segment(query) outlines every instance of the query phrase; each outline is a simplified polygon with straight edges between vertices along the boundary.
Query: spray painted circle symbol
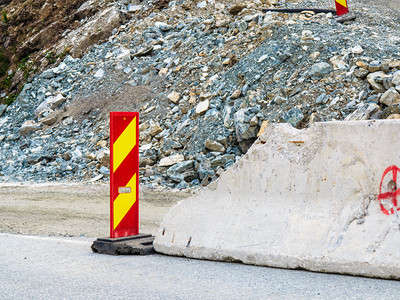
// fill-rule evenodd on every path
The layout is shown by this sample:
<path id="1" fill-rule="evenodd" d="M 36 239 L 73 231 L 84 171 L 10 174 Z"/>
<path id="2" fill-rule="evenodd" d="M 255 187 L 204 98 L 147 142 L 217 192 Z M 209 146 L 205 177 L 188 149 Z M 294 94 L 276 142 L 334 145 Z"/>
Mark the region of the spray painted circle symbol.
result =
<path id="1" fill-rule="evenodd" d="M 400 210 L 397 205 L 398 203 L 397 199 L 400 194 L 400 189 L 397 189 L 397 183 L 398 173 L 400 173 L 400 170 L 397 166 L 393 165 L 389 167 L 384 171 L 380 184 L 378 199 L 379 200 L 381 209 L 384 214 L 389 215 L 396 213 L 394 210 Z M 382 187 L 386 191 L 382 193 Z"/>

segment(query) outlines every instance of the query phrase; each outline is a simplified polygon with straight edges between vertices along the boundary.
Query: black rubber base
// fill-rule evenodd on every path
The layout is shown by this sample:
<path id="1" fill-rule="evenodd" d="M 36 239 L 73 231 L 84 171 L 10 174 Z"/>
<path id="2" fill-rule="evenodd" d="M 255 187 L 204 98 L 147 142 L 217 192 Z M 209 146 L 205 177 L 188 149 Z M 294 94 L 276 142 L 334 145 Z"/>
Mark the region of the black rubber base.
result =
<path id="1" fill-rule="evenodd" d="M 292 9 L 284 8 L 272 9 L 266 8 L 261 10 L 263 11 L 261 12 L 272 12 L 291 13 L 300 13 L 304 11 L 311 11 L 315 13 L 329 13 L 336 14 L 336 10 L 323 9 L 305 8 L 296 8 Z"/>
<path id="2" fill-rule="evenodd" d="M 348 14 L 340 16 L 333 18 L 339 23 L 343 23 L 347 21 L 353 21 L 357 18 L 356 17 L 355 15 L 346 15 Z"/>
<path id="3" fill-rule="evenodd" d="M 99 238 L 92 244 L 91 248 L 93 252 L 101 254 L 118 255 L 147 255 L 155 253 L 153 246 L 154 236 L 147 234 L 139 234 L 139 235 L 127 237 L 117 238 Z"/>

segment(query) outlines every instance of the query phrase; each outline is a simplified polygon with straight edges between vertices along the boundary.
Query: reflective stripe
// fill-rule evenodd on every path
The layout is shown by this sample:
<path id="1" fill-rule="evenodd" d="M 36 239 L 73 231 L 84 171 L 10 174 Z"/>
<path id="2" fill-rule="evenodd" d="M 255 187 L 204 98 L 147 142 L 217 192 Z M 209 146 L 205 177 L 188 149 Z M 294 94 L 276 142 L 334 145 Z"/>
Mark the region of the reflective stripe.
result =
<path id="1" fill-rule="evenodd" d="M 347 0 L 336 0 L 336 2 L 345 7 L 346 9 L 347 7 Z"/>
<path id="2" fill-rule="evenodd" d="M 117 197 L 114 201 L 113 204 L 114 217 L 113 221 L 114 221 L 113 227 L 114 231 L 116 228 L 125 216 L 136 201 L 136 174 L 133 175 L 133 176 L 125 187 L 130 187 L 132 192 L 133 193 L 119 194 Z"/>
<path id="3" fill-rule="evenodd" d="M 115 172 L 129 153 L 135 147 L 136 143 L 136 116 L 126 128 L 118 138 L 113 145 L 113 161 L 112 172 Z"/>

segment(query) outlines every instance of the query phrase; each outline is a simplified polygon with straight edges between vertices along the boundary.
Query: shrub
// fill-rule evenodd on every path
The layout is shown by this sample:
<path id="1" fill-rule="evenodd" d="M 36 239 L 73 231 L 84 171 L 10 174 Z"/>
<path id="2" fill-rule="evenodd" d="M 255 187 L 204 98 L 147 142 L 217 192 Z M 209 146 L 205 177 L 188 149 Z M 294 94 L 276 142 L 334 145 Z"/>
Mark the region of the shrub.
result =
<path id="1" fill-rule="evenodd" d="M 10 20 L 9 19 L 7 15 L 6 11 L 3 11 L 2 14 L 2 18 L 4 23 L 6 23 Z"/>

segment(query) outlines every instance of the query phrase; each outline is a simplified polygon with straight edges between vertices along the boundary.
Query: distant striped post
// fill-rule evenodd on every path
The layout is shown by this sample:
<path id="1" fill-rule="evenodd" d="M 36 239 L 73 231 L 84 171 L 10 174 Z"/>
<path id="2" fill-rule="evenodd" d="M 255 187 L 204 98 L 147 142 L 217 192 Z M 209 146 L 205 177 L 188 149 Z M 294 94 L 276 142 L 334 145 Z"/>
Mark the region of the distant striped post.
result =
<path id="1" fill-rule="evenodd" d="M 139 113 L 135 112 L 110 112 L 110 237 L 114 238 L 130 236 L 139 234 L 139 164 L 139 135 L 138 131 L 139 123 Z"/>
<path id="2" fill-rule="evenodd" d="M 337 15 L 338 16 L 340 16 L 348 13 L 349 12 L 347 2 L 347 0 L 335 0 Z"/>

